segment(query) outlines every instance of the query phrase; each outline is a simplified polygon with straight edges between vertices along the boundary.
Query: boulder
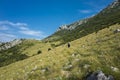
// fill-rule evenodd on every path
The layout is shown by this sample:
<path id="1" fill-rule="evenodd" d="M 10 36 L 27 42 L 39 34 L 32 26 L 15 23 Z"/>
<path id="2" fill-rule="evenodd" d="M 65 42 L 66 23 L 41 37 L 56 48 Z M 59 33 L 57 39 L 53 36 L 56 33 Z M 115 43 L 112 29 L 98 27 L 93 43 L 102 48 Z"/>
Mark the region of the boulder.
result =
<path id="1" fill-rule="evenodd" d="M 101 71 L 95 71 L 97 72 L 90 73 L 89 72 L 87 76 L 86 74 L 86 80 L 114 80 L 114 77 L 111 75 L 107 76 Z"/>
<path id="2" fill-rule="evenodd" d="M 120 29 L 117 29 L 113 32 L 115 33 L 119 33 L 120 31 Z"/>
<path id="3" fill-rule="evenodd" d="M 112 71 L 117 72 L 119 71 L 119 69 L 115 67 L 111 66 Z"/>

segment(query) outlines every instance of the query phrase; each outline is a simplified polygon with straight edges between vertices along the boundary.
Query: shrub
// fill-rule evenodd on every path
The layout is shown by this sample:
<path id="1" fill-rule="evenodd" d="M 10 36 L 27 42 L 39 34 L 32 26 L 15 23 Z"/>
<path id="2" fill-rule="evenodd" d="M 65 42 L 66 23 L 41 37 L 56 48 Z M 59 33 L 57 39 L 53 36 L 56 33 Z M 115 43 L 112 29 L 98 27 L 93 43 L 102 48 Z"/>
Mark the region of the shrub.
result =
<path id="1" fill-rule="evenodd" d="M 55 48 L 57 46 L 55 44 L 51 44 L 52 48 Z"/>
<path id="2" fill-rule="evenodd" d="M 38 50 L 37 54 L 41 54 L 43 52 L 40 50 Z"/>

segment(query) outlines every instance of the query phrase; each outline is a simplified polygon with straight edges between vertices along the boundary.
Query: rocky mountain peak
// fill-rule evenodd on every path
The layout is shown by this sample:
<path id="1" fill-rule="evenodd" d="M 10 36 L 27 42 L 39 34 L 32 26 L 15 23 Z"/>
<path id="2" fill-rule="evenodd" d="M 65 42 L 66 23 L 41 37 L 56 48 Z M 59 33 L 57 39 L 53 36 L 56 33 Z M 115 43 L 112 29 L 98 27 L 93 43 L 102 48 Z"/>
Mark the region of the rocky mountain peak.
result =
<path id="1" fill-rule="evenodd" d="M 106 14 L 118 11 L 119 9 L 120 11 L 120 0 L 116 0 L 109 5 L 107 6 L 109 7 L 107 7 L 100 12 L 100 14 L 103 13 L 101 14 Z"/>
<path id="2" fill-rule="evenodd" d="M 89 20 L 87 19 L 82 19 L 84 20 L 80 20 L 71 24 L 67 25 L 63 25 L 58 28 L 57 31 L 64 30 L 72 30 L 76 28 L 77 26 L 82 25 L 82 24 L 87 22 Z"/>
<path id="3" fill-rule="evenodd" d="M 78 26 L 83 24 L 87 22 L 90 18 L 86 19 L 80 20 L 71 24 L 67 25 L 63 25 L 58 28 L 57 31 L 66 30 L 72 30 L 76 28 Z M 116 0 L 106 8 L 101 11 L 100 13 L 104 14 L 109 13 L 110 13 L 114 10 L 115 12 L 115 10 L 119 10 L 120 8 L 120 0 Z M 91 16 L 91 18 L 92 18 L 92 17 Z"/>
<path id="4" fill-rule="evenodd" d="M 110 8 L 113 8 L 117 6 L 120 6 L 120 0 L 115 0 L 110 6 Z"/>

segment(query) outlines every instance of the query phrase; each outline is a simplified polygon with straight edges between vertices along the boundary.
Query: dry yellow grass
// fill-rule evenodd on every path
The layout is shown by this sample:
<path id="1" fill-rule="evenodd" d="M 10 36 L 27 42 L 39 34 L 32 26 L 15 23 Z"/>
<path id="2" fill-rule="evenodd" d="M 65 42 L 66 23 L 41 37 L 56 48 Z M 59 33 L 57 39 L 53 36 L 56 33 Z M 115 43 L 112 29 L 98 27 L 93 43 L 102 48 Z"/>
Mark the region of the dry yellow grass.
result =
<path id="1" fill-rule="evenodd" d="M 114 25 L 99 31 L 98 33 L 93 33 L 79 39 L 75 40 L 71 42 L 71 47 L 69 48 L 67 48 L 67 44 L 62 45 L 55 48 L 53 48 L 51 47 L 51 43 L 42 43 L 41 41 L 37 41 L 31 40 L 32 43 L 34 43 L 34 45 L 28 48 L 24 51 L 23 52 L 30 56 L 34 55 L 32 54 L 37 54 L 37 51 L 41 49 L 42 53 L 29 58 L 25 59 L 21 61 L 16 62 L 9 65 L 8 66 L 0 67 L 0 80 L 43 80 L 52 79 L 59 76 L 63 77 L 62 76 L 61 72 L 63 69 L 63 67 L 65 64 L 70 62 L 73 66 L 73 69 L 69 71 L 75 74 L 74 75 L 78 76 L 82 76 L 84 69 L 82 68 L 83 67 L 78 65 L 83 65 L 88 64 L 92 66 L 93 70 L 100 69 L 102 69 L 102 65 L 101 61 L 105 62 L 109 66 L 115 66 L 119 68 L 120 70 L 120 66 L 116 65 L 119 63 L 115 63 L 114 59 L 116 55 L 116 54 L 111 56 L 112 53 L 116 53 L 120 50 L 116 50 L 115 52 L 114 45 L 120 45 L 120 33 L 114 34 L 113 31 L 118 28 L 120 28 L 120 26 L 119 24 L 115 24 L 117 25 Z M 45 72 L 41 69 L 46 68 L 46 67 L 50 69 L 47 74 L 46 72 Z M 77 56 L 71 56 L 75 53 L 77 53 Z M 47 49 L 50 48 L 52 48 L 52 50 L 48 51 Z M 101 59 L 99 59 L 99 56 L 102 56 Z M 101 53 L 105 53 L 102 55 L 101 54 Z M 117 55 L 120 56 L 120 53 Z M 116 40 L 114 39 L 116 36 Z M 77 63 L 77 59 L 79 59 L 78 61 Z M 118 43 L 113 43 L 116 42 Z M 58 43 L 53 43 L 56 44 Z M 80 71 L 82 72 L 79 72 Z"/>

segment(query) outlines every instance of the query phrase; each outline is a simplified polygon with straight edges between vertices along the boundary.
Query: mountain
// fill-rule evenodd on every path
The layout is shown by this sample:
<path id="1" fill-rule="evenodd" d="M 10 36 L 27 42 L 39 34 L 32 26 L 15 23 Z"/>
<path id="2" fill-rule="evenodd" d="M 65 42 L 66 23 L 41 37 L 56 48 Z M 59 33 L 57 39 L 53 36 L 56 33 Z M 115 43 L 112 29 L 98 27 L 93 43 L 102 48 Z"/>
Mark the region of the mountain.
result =
<path id="1" fill-rule="evenodd" d="M 50 45 L 49 45 L 37 40 L 27 39 L 18 39 L 20 40 L 16 39 L 14 40 L 9 42 L 3 43 L 1 44 L 0 49 L 1 49 L 0 52 L 0 67 L 5 66 L 18 61 L 29 58 L 30 57 L 38 54 L 38 51 L 42 50 L 45 48 L 49 48 Z M 39 49 L 40 47 L 40 50 Z"/>
<path id="2" fill-rule="evenodd" d="M 92 17 L 82 20 L 78 21 L 68 25 L 64 25 L 58 28 L 58 30 L 52 35 L 40 41 L 38 40 L 32 40 L 28 39 L 22 40 L 23 41 L 19 44 L 13 46 L 13 47 L 3 50 L 0 51 L 0 80 L 93 80 L 93 76 L 99 78 L 95 80 L 101 80 L 101 78 L 105 80 L 120 80 L 120 76 L 119 78 L 120 72 L 120 21 L 119 16 L 120 18 L 120 12 L 119 8 L 120 4 L 120 0 L 116 0 L 106 8 L 104 9 L 99 13 Z M 68 49 L 68 45 L 67 41 L 68 42 L 70 43 L 70 47 Z"/>
<path id="3" fill-rule="evenodd" d="M 98 31 L 107 27 L 114 24 L 119 23 L 120 23 L 120 1 L 118 0 L 117 0 L 115 1 L 107 7 L 104 9 L 99 13 L 92 17 L 82 20 L 76 22 L 72 24 L 61 27 L 59 27 L 59 29 L 53 34 L 45 39 L 44 39 L 47 43 L 47 41 L 51 42 L 55 41 L 57 42 L 62 41 L 58 44 L 57 45 L 65 44 L 63 43 L 69 42 L 82 37 L 95 32 L 97 33 Z"/>
<path id="4" fill-rule="evenodd" d="M 21 43 L 22 43 L 22 39 L 18 40 L 20 39 L 16 39 L 14 40 L 9 42 L 3 43 L 1 41 L 0 46 L 0 52 L 2 50 L 6 50 L 12 47 Z"/>
<path id="5" fill-rule="evenodd" d="M 67 30 L 73 30 L 74 29 L 79 25 L 86 23 L 88 19 L 83 19 L 85 20 L 81 20 L 76 22 L 69 25 L 64 25 L 60 26 L 58 30 L 56 31 Z"/>
<path id="6" fill-rule="evenodd" d="M 103 70 L 101 71 L 105 73 L 103 74 L 112 75 L 114 78 L 114 80 L 120 80 L 120 76 L 119 78 L 120 72 L 120 32 L 114 33 L 115 30 L 120 28 L 120 24 L 114 24 L 116 25 L 108 26 L 110 28 L 105 28 L 101 30 L 100 30 L 96 33 L 88 34 L 88 35 L 70 42 L 71 46 L 69 49 L 67 46 L 67 44 L 56 47 L 54 47 L 53 42 L 51 43 L 49 42 L 45 43 L 40 41 L 32 40 L 27 40 L 23 43 L 22 44 L 17 46 L 18 47 L 13 47 L 13 48 L 6 51 L 5 55 L 3 55 L 4 53 L 3 51 L 2 57 L 0 53 L 0 65 L 2 65 L 2 67 L 0 67 L 0 80 L 49 80 L 47 79 L 56 80 L 87 80 L 85 79 L 84 79 L 88 73 L 88 71 L 93 72 L 93 73 L 99 70 Z M 48 51 L 48 48 L 50 48 L 52 49 Z M 15 53 L 18 52 L 20 53 Z M 37 53 L 40 52 L 39 54 Z"/>

